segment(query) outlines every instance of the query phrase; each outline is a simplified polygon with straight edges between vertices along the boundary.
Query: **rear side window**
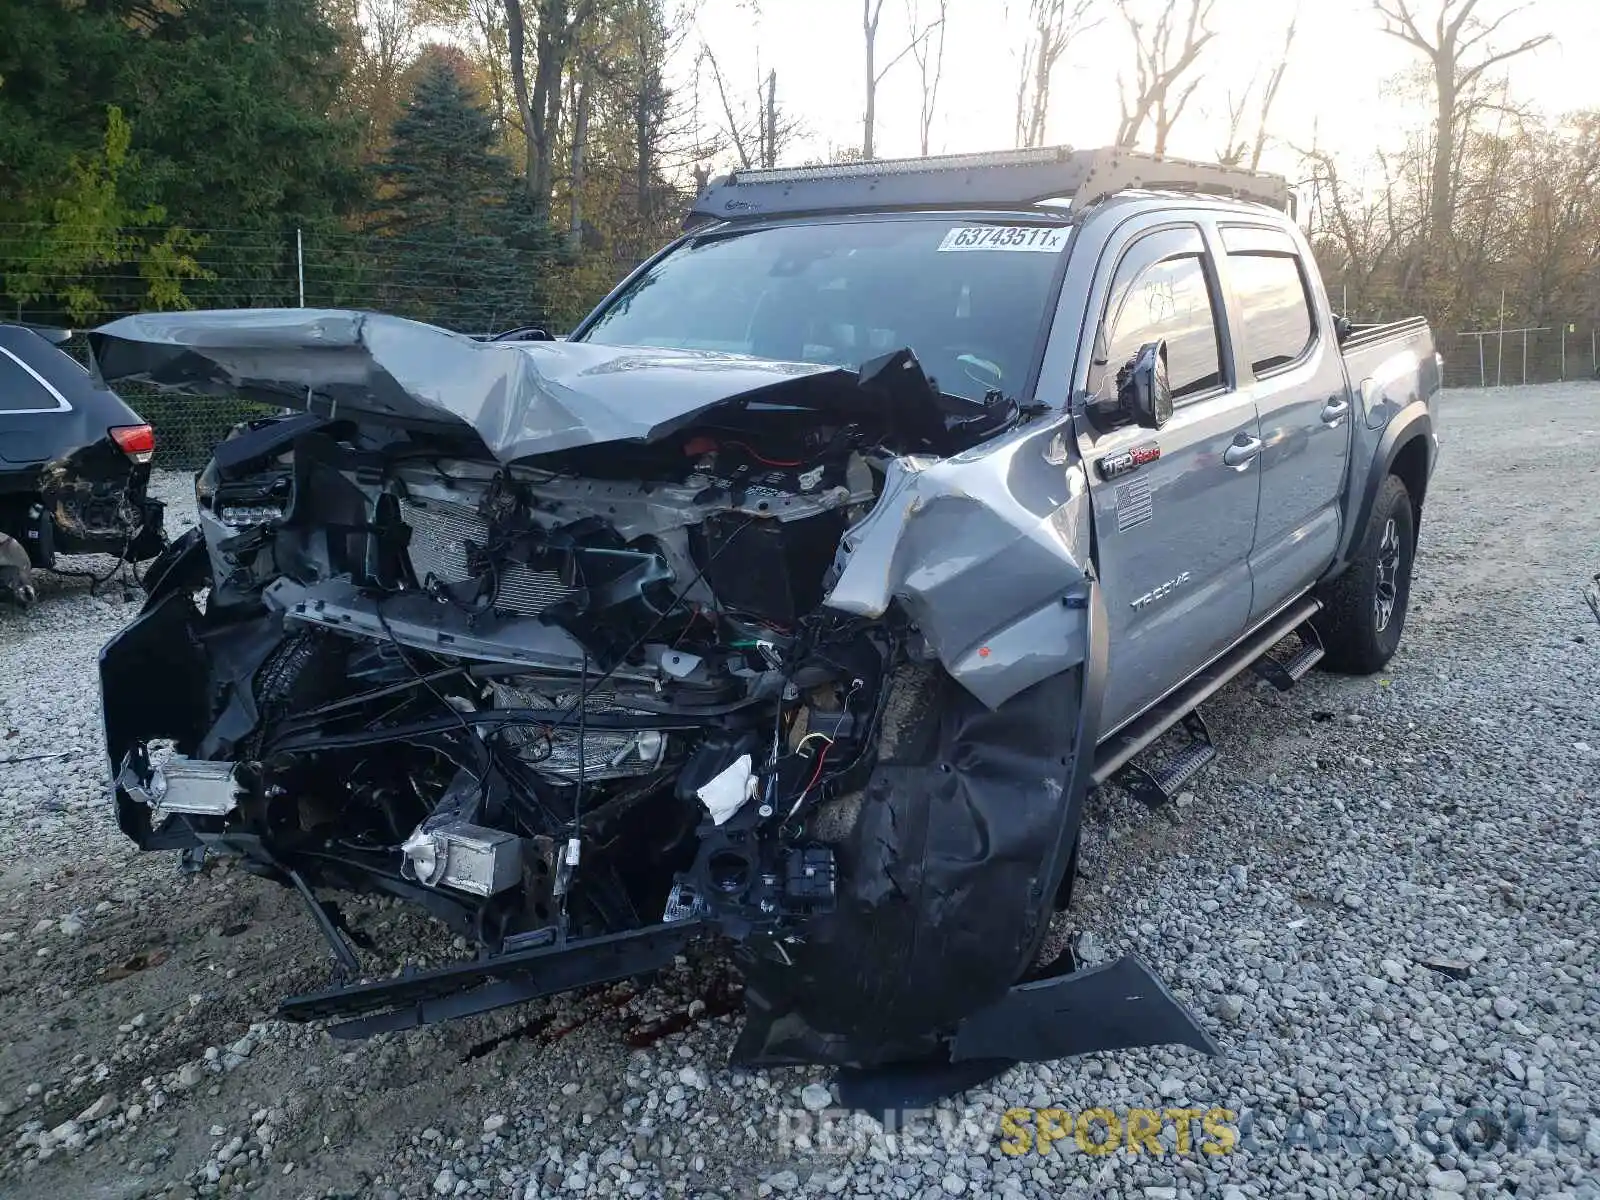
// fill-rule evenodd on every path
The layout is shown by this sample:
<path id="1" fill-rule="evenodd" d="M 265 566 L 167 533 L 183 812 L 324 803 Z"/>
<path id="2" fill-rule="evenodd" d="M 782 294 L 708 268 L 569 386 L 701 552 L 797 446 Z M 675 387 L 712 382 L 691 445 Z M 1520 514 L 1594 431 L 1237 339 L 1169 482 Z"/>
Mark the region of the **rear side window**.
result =
<path id="1" fill-rule="evenodd" d="M 1175 400 L 1216 388 L 1223 382 L 1215 312 L 1201 255 L 1195 254 L 1167 258 L 1142 269 L 1127 288 L 1110 327 L 1106 356 L 1112 378 L 1120 366 L 1137 355 L 1143 344 L 1165 340 L 1167 344 L 1170 383 Z"/>
<path id="2" fill-rule="evenodd" d="M 1259 253 L 1230 253 L 1228 257 L 1229 273 L 1242 311 L 1244 339 L 1254 375 L 1261 375 L 1298 361 L 1310 347 L 1316 333 L 1300 260 L 1294 255 Z"/>
<path id="3" fill-rule="evenodd" d="M 58 391 L 25 363 L 21 357 L 0 344 L 0 413 L 17 413 L 67 411 L 71 407 Z"/>

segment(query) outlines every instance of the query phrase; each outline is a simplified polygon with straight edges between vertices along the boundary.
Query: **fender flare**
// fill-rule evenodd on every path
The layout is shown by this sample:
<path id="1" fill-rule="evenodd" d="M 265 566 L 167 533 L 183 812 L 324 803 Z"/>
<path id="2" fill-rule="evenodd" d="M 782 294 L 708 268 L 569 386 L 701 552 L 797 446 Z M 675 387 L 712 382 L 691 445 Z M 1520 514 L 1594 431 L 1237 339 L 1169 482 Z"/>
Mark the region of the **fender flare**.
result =
<path id="1" fill-rule="evenodd" d="M 1359 496 L 1351 495 L 1354 500 L 1352 519 L 1345 524 L 1336 560 L 1323 579 L 1331 579 L 1344 571 L 1368 521 L 1379 490 L 1404 448 L 1418 438 L 1422 438 L 1427 461 L 1424 479 L 1431 477 L 1437 451 L 1433 435 L 1432 414 L 1426 402 L 1419 399 L 1408 404 L 1389 421 L 1361 485 Z M 1419 496 L 1418 526 L 1420 531 L 1420 500 Z"/>

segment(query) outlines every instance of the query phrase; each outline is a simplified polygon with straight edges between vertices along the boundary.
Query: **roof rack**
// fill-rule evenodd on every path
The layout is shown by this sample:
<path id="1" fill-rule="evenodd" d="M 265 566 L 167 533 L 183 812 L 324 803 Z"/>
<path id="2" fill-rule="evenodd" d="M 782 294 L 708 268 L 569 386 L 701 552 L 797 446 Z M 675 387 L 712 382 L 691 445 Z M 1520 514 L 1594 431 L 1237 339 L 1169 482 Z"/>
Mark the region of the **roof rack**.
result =
<path id="1" fill-rule="evenodd" d="M 689 228 L 712 221 L 811 213 L 888 209 L 910 209 L 1033 206 L 1049 200 L 1070 198 L 1074 214 L 1127 189 L 1170 190 L 1230 196 L 1288 210 L 1291 196 L 1283 176 L 1238 168 L 1156 156 L 1120 148 L 1075 150 L 1068 146 L 1002 152 L 883 160 L 793 168 L 737 171 L 712 180 L 697 197 L 684 224 Z"/>

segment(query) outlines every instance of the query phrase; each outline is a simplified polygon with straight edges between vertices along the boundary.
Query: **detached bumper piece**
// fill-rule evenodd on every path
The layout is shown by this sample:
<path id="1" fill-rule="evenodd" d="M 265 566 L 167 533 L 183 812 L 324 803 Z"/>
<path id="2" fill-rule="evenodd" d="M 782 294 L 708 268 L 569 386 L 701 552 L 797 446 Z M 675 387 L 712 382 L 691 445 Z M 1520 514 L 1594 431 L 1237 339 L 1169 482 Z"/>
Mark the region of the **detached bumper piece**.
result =
<path id="1" fill-rule="evenodd" d="M 1192 1013 L 1137 956 L 1128 956 L 1106 965 L 1015 985 L 997 1002 L 962 1021 L 950 1045 L 948 1060 L 888 1065 L 882 1068 L 840 1071 L 835 1082 L 844 1106 L 876 1115 L 926 1106 L 989 1080 L 1019 1062 L 1056 1060 L 1094 1052 L 1162 1045 L 1183 1045 L 1216 1057 L 1221 1050 Z"/>
<path id="2" fill-rule="evenodd" d="M 995 1059 L 1038 1062 L 1094 1052 L 1170 1044 L 1184 1045 L 1213 1056 L 1221 1054 L 1217 1043 L 1139 957 L 1128 956 L 1106 965 L 1015 986 L 997 1003 L 962 1021 L 952 1047 L 952 1060 Z"/>
<path id="3" fill-rule="evenodd" d="M 279 1015 L 296 1022 L 370 1014 L 331 1027 L 333 1037 L 356 1039 L 480 1013 L 664 968 L 703 930 L 697 921 L 686 920 L 555 945 L 549 945 L 370 983 L 343 986 L 284 1000 Z"/>

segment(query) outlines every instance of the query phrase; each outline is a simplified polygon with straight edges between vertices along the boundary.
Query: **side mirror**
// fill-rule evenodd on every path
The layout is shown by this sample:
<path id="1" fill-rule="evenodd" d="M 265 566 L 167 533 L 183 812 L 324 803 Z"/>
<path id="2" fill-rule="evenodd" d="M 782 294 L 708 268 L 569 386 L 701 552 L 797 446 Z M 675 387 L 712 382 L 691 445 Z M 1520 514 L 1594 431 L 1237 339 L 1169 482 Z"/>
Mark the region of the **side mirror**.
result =
<path id="1" fill-rule="evenodd" d="M 1123 414 L 1137 424 L 1153 429 L 1160 429 L 1172 415 L 1173 407 L 1168 371 L 1167 343 L 1162 341 L 1144 344 L 1135 356 L 1118 373 L 1118 398 Z"/>

